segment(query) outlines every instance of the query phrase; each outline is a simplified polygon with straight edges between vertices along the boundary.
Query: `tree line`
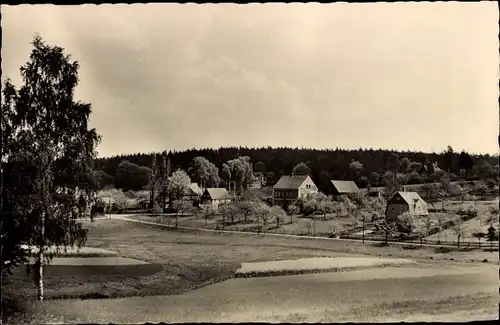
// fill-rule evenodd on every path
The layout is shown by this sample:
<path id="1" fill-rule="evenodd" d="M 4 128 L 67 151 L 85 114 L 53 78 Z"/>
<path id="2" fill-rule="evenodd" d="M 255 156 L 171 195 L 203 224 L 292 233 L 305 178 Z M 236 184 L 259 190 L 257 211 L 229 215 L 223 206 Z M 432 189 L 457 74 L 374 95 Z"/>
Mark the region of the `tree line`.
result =
<path id="1" fill-rule="evenodd" d="M 261 173 L 267 177 L 269 185 L 273 185 L 282 175 L 295 174 L 309 174 L 323 192 L 330 184 L 330 180 L 353 180 L 361 187 L 376 187 L 385 185 L 385 178 L 392 177 L 394 182 L 403 182 L 407 184 L 416 184 L 437 182 L 445 172 L 452 181 L 460 179 L 472 180 L 481 178 L 496 177 L 498 173 L 498 157 L 487 155 L 472 155 L 464 151 L 457 153 L 450 147 L 440 153 L 406 152 L 378 149 L 342 150 L 344 149 L 326 150 L 287 148 L 263 148 L 230 147 L 215 149 L 194 149 L 183 151 L 166 151 L 161 154 L 166 156 L 173 169 L 190 170 L 194 159 L 201 157 L 210 162 L 211 173 L 218 171 L 219 178 L 208 179 L 200 174 L 190 176 L 201 184 L 234 188 L 231 178 L 247 180 L 241 173 L 234 173 L 235 165 L 239 163 L 238 157 L 246 157 L 252 171 Z M 141 190 L 148 182 L 157 153 L 126 155 L 96 159 L 95 166 L 102 187 L 111 186 L 125 190 Z"/>

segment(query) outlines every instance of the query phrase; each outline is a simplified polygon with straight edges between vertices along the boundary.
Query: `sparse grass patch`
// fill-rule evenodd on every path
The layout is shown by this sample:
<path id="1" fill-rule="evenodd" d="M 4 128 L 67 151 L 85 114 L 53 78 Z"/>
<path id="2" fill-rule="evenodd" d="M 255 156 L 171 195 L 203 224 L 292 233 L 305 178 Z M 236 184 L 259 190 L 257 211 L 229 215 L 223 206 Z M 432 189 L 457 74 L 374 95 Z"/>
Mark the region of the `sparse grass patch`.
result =
<path id="1" fill-rule="evenodd" d="M 243 263 L 241 268 L 236 271 L 235 276 L 240 277 L 278 276 L 284 275 L 303 274 L 327 272 L 337 272 L 355 270 L 369 268 L 413 264 L 414 262 L 410 260 L 396 259 L 362 258 L 307 258 L 295 260 L 290 260 L 274 261 L 258 263 Z"/>

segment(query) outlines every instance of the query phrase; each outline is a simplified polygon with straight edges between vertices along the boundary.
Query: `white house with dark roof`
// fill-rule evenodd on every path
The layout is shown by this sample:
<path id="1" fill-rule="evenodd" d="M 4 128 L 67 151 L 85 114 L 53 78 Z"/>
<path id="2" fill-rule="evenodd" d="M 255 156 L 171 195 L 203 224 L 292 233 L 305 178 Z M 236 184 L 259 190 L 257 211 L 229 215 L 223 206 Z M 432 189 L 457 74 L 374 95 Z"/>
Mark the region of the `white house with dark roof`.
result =
<path id="1" fill-rule="evenodd" d="M 388 221 L 396 221 L 398 216 L 406 212 L 413 216 L 425 216 L 429 215 L 427 207 L 427 203 L 420 197 L 418 193 L 414 192 L 405 192 L 401 191 L 394 194 L 390 200 L 388 201 L 385 214 Z"/>
<path id="2" fill-rule="evenodd" d="M 310 193 L 318 193 L 318 188 L 309 176 L 305 175 L 293 175 L 291 176 L 282 176 L 274 186 L 273 189 L 273 204 L 282 206 L 284 207 L 298 199 L 298 198 L 303 197 Z"/>
<path id="3" fill-rule="evenodd" d="M 226 204 L 231 202 L 232 198 L 228 191 L 224 188 L 206 188 L 201 196 L 201 204 L 207 206 L 205 205 L 210 205 L 217 212 L 219 207 L 221 204 Z"/>
<path id="4" fill-rule="evenodd" d="M 353 181 L 331 180 L 331 194 L 335 195 L 360 194 L 360 190 L 357 185 Z"/>

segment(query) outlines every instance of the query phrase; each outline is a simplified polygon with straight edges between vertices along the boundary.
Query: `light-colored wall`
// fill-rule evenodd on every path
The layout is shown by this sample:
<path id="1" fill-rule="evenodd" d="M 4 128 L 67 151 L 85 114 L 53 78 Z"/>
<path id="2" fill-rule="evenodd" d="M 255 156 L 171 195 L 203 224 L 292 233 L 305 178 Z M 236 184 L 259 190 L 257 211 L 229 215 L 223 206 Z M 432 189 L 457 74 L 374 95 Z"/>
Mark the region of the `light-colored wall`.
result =
<path id="1" fill-rule="evenodd" d="M 297 196 L 302 197 L 307 196 L 307 194 L 317 193 L 318 192 L 318 188 L 317 187 L 309 176 L 306 179 L 300 187 L 298 193 L 300 194 Z"/>

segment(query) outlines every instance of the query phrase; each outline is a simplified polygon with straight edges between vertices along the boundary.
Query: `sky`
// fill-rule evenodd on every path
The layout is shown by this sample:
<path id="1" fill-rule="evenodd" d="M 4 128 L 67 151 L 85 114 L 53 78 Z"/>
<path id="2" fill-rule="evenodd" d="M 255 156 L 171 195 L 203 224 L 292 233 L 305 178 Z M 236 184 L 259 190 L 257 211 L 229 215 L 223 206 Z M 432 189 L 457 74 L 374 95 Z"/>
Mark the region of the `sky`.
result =
<path id="1" fill-rule="evenodd" d="M 80 65 L 80 81 L 75 98 L 92 104 L 91 124 L 103 138 L 97 149 L 100 157 L 120 154 L 221 146 L 276 146 L 322 148 L 381 148 L 440 152 L 450 145 L 457 151 L 464 149 L 472 153 L 498 153 L 499 115 L 499 14 L 496 2 L 475 2 L 403 3 L 264 4 L 235 5 L 229 4 L 203 5 L 187 4 L 81 5 L 70 6 L 40 5 L 2 6 L 2 79 L 9 77 L 19 86 L 19 67 L 28 61 L 33 36 L 38 32 L 48 44 L 62 46 Z"/>

